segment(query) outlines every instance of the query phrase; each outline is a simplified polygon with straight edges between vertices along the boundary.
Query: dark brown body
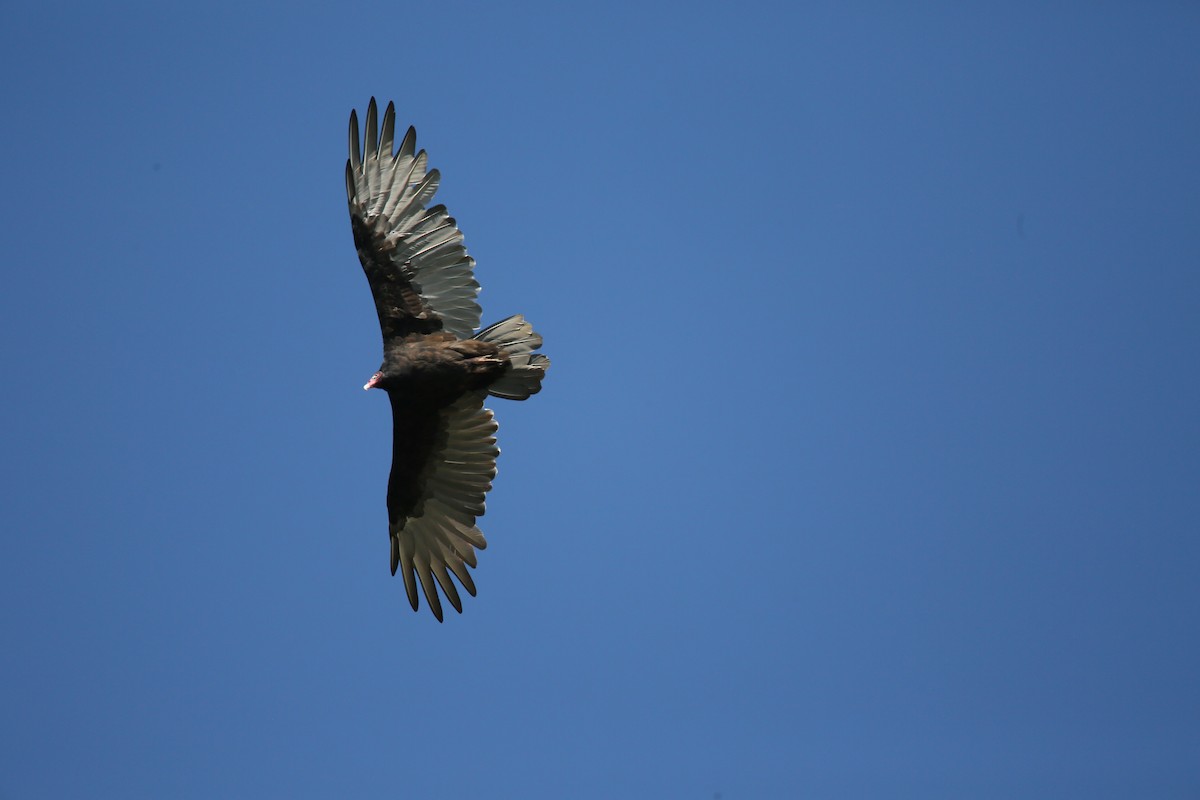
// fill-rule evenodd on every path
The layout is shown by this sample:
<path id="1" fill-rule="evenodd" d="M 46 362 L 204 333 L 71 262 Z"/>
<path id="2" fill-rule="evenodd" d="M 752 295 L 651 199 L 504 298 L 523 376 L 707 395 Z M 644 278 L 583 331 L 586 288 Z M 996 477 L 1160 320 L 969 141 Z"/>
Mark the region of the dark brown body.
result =
<path id="1" fill-rule="evenodd" d="M 509 362 L 507 355 L 493 343 L 472 339 L 460 340 L 445 331 L 426 335 L 412 335 L 386 344 L 379 386 L 393 395 L 401 395 L 407 401 L 443 407 L 470 390 L 484 390 L 505 372 Z"/>

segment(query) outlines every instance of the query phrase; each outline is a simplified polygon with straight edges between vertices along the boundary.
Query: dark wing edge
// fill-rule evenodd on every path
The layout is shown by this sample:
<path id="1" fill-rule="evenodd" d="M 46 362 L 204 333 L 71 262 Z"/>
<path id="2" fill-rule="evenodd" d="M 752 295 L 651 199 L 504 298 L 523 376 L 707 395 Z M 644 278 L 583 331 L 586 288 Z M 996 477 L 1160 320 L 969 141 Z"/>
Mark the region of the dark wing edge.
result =
<path id="1" fill-rule="evenodd" d="M 480 287 L 474 277 L 475 261 L 466 252 L 461 231 L 442 205 L 425 208 L 441 183 L 438 170 L 429 170 L 425 150 L 415 152 L 416 132 L 410 127 L 394 153 L 395 107 L 391 102 L 384 113 L 382 131 L 378 129 L 376 100 L 372 98 L 367 110 L 361 150 L 357 112 L 352 110 L 349 128 L 349 156 L 346 168 L 346 187 L 355 245 L 375 300 L 384 341 L 410 334 L 446 330 L 461 339 L 468 338 L 479 325 L 481 310 L 476 300 Z"/>
<path id="2" fill-rule="evenodd" d="M 472 597 L 477 591 L 468 569 L 477 567 L 476 550 L 486 549 L 486 540 L 474 521 L 485 512 L 485 496 L 496 473 L 496 459 L 499 454 L 495 436 L 498 426 L 491 411 L 483 407 L 485 391 L 470 392 L 446 408 L 419 414 L 401 400 L 393 400 L 394 436 L 393 463 L 388 495 L 392 574 L 400 570 L 412 610 L 419 610 L 418 583 L 435 617 L 442 622 L 443 615 L 438 586 L 455 610 L 462 613 L 461 599 L 451 574 Z"/>

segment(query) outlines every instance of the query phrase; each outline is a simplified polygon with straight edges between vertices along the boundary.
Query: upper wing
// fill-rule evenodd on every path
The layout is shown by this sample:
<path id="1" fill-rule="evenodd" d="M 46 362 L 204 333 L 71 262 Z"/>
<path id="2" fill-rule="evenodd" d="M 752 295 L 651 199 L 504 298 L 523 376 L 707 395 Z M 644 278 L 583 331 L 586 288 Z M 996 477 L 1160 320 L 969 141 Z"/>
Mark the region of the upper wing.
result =
<path id="1" fill-rule="evenodd" d="M 487 544 L 474 519 L 485 511 L 484 498 L 496 473 L 495 460 L 499 453 L 494 436 L 498 428 L 491 411 L 482 407 L 486 391 L 469 392 L 450 406 L 440 409 L 420 408 L 398 396 L 392 395 L 394 434 L 393 461 L 388 490 L 392 574 L 400 567 L 408 598 L 414 610 L 418 609 L 417 581 L 438 621 L 444 617 L 436 586 L 440 586 L 450 604 L 461 613 L 461 599 L 449 573 L 453 574 L 472 597 L 477 592 L 467 567 L 476 567 L 475 549 L 483 550 Z"/>
<path id="2" fill-rule="evenodd" d="M 474 260 L 466 254 L 460 231 L 443 206 L 425 207 L 436 191 L 440 178 L 438 170 L 428 170 L 425 150 L 415 153 L 415 131 L 411 126 L 394 154 L 395 105 L 390 102 L 383 117 L 382 136 L 377 128 L 377 106 L 373 97 L 368 108 L 363 152 L 360 147 L 357 113 L 352 111 L 349 130 L 349 157 L 346 170 L 347 194 L 355 243 L 375 300 L 384 341 L 414 333 L 426 334 L 439 330 L 449 331 L 459 338 L 469 338 L 479 325 L 481 310 L 475 299 L 480 288 L 473 275 Z"/>

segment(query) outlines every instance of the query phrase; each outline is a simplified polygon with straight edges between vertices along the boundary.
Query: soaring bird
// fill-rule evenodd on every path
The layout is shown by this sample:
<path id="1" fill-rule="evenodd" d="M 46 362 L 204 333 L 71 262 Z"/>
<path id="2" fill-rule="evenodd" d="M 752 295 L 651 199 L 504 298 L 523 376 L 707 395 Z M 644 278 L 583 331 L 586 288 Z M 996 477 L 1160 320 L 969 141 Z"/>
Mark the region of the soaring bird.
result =
<path id="1" fill-rule="evenodd" d="M 387 492 L 391 572 L 400 570 L 412 610 L 419 609 L 418 582 L 436 619 L 444 619 L 438 587 L 457 612 L 463 611 L 460 596 L 451 574 L 472 597 L 477 593 L 470 572 L 487 543 L 475 520 L 485 512 L 485 496 L 495 475 L 497 422 L 483 404 L 487 395 L 521 401 L 538 392 L 550 360 L 538 351 L 543 340 L 519 314 L 477 331 L 481 316 L 473 260 L 463 247 L 463 235 L 443 205 L 427 207 L 439 184 L 439 171 L 427 169 L 427 153 L 415 151 L 415 131 L 411 126 L 396 149 L 394 104 L 389 103 L 379 128 L 374 97 L 367 109 L 361 150 L 357 112 L 350 115 L 346 188 L 355 246 L 374 299 L 383 339 L 383 363 L 363 387 L 387 391 L 393 416 L 393 456 Z"/>

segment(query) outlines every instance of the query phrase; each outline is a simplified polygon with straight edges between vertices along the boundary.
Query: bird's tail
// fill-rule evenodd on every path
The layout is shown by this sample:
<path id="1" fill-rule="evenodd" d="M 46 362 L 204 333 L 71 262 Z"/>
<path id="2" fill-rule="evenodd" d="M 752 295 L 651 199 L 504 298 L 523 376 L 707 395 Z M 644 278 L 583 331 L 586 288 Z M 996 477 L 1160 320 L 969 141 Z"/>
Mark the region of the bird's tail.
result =
<path id="1" fill-rule="evenodd" d="M 510 357 L 510 368 L 487 389 L 490 395 L 509 399 L 523 400 L 540 391 L 543 377 L 550 364 L 549 358 L 543 354 L 534 352 L 542 345 L 542 338 L 521 315 L 515 315 L 479 331 L 473 338 L 497 345 Z"/>

